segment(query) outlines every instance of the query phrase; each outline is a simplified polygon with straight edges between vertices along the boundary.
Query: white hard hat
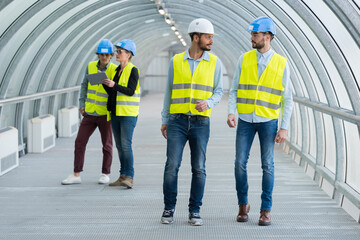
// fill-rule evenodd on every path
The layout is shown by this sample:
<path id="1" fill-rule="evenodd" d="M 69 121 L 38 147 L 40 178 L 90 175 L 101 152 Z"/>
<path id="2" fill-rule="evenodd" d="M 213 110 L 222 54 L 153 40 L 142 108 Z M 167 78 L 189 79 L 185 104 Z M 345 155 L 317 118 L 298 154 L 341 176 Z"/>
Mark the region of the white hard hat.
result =
<path id="1" fill-rule="evenodd" d="M 194 20 L 189 24 L 188 33 L 198 32 L 199 33 L 214 34 L 214 28 L 212 24 L 209 20 L 203 18 L 199 18 Z"/>

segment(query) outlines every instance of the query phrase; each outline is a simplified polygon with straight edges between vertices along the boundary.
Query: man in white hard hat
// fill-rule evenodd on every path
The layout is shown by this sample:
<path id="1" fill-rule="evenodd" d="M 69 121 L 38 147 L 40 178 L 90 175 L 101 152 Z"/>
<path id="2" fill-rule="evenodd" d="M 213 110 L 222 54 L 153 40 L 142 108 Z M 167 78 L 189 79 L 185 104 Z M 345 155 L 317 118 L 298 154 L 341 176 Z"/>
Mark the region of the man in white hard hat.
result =
<path id="1" fill-rule="evenodd" d="M 274 149 L 275 143 L 282 143 L 285 141 L 292 111 L 293 101 L 289 67 L 286 58 L 278 54 L 272 49 L 270 44 L 276 33 L 274 21 L 267 17 L 260 17 L 252 22 L 247 30 L 251 32 L 251 40 L 254 50 L 247 52 L 240 56 L 234 76 L 229 96 L 227 124 L 234 129 L 237 124 L 236 147 L 235 170 L 236 187 L 238 200 L 239 210 L 237 217 L 237 222 L 247 222 L 250 206 L 248 202 L 248 193 L 247 164 L 251 147 L 254 137 L 257 131 L 259 137 L 261 152 L 261 165 L 263 170 L 260 215 L 258 224 L 262 226 L 266 226 L 271 224 L 271 220 L 270 213 L 272 205 L 272 194 L 274 183 Z M 279 131 L 278 129 L 278 120 L 280 113 L 282 109 L 282 119 Z M 238 112 L 238 124 L 236 121 L 235 114 L 236 108 Z"/>
<path id="2" fill-rule="evenodd" d="M 204 191 L 206 176 L 205 166 L 206 156 L 206 149 L 209 138 L 210 122 L 209 118 L 213 107 L 219 103 L 223 94 L 222 65 L 218 57 L 207 52 L 211 50 L 213 42 L 214 29 L 212 23 L 206 19 L 200 18 L 192 21 L 189 26 L 188 31 L 191 38 L 191 45 L 189 49 L 183 53 L 177 54 L 172 58 L 169 65 L 168 80 L 166 88 L 162 113 L 162 123 L 161 130 L 162 134 L 167 140 L 167 159 L 164 171 L 163 187 L 164 201 L 165 207 L 160 221 L 164 224 L 168 224 L 173 222 L 177 195 L 178 172 L 181 164 L 183 149 L 188 140 L 191 152 L 191 158 L 192 178 L 189 205 L 189 223 L 194 226 L 201 226 L 203 222 L 199 214 Z"/>

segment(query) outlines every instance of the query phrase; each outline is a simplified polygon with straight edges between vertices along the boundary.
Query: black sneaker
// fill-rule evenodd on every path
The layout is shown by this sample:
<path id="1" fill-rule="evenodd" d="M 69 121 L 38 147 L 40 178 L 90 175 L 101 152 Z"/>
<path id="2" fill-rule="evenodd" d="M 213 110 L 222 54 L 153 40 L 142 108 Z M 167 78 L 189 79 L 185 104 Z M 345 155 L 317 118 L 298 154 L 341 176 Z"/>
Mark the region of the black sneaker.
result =
<path id="1" fill-rule="evenodd" d="M 164 224 L 170 224 L 174 222 L 174 217 L 173 217 L 175 209 L 170 209 L 172 210 L 164 210 L 161 218 L 161 223 Z"/>
<path id="2" fill-rule="evenodd" d="M 189 214 L 189 218 L 188 222 L 192 225 L 195 226 L 199 226 L 203 225 L 203 220 L 201 218 L 199 213 L 190 212 Z"/>

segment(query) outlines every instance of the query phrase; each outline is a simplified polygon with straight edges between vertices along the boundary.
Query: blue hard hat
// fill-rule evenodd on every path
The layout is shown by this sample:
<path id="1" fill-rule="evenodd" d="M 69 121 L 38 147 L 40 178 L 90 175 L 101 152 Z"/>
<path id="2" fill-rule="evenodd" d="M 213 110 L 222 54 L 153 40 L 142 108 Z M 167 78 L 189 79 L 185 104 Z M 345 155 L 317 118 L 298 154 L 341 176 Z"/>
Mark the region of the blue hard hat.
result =
<path id="1" fill-rule="evenodd" d="M 126 39 L 122 40 L 116 44 L 115 43 L 115 47 L 123 48 L 124 49 L 131 52 L 134 57 L 136 52 L 136 47 L 135 43 L 131 40 Z"/>
<path id="2" fill-rule="evenodd" d="M 248 28 L 247 29 L 248 31 L 261 32 L 270 32 L 274 35 L 276 34 L 275 25 L 272 19 L 268 17 L 260 17 L 251 22 Z"/>
<path id="3" fill-rule="evenodd" d="M 106 39 L 102 39 L 104 40 L 101 40 L 97 48 L 96 54 L 97 53 L 112 54 L 114 51 L 113 45 L 110 40 Z"/>

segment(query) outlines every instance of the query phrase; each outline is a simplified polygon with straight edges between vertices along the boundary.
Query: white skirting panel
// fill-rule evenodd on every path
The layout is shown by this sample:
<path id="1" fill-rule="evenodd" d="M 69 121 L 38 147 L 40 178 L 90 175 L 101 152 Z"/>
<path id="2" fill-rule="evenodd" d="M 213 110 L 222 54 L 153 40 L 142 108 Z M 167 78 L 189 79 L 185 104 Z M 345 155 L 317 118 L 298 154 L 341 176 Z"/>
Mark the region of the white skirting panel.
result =
<path id="1" fill-rule="evenodd" d="M 52 115 L 46 115 L 39 117 L 28 120 L 28 140 L 27 145 L 29 153 L 41 153 L 55 146 L 55 139 L 56 135 L 55 126 L 55 117 Z"/>
<path id="2" fill-rule="evenodd" d="M 16 128 L 12 127 L 5 127 L 7 128 L 0 129 L 0 176 L 11 170 L 15 168 L 19 165 L 18 142 L 18 131 Z"/>
<path id="3" fill-rule="evenodd" d="M 64 108 L 59 110 L 58 113 L 58 136 L 61 137 L 71 137 L 75 134 L 76 134 L 78 129 L 79 123 L 79 117 L 78 108 L 76 107 L 72 107 L 68 108 Z"/>

